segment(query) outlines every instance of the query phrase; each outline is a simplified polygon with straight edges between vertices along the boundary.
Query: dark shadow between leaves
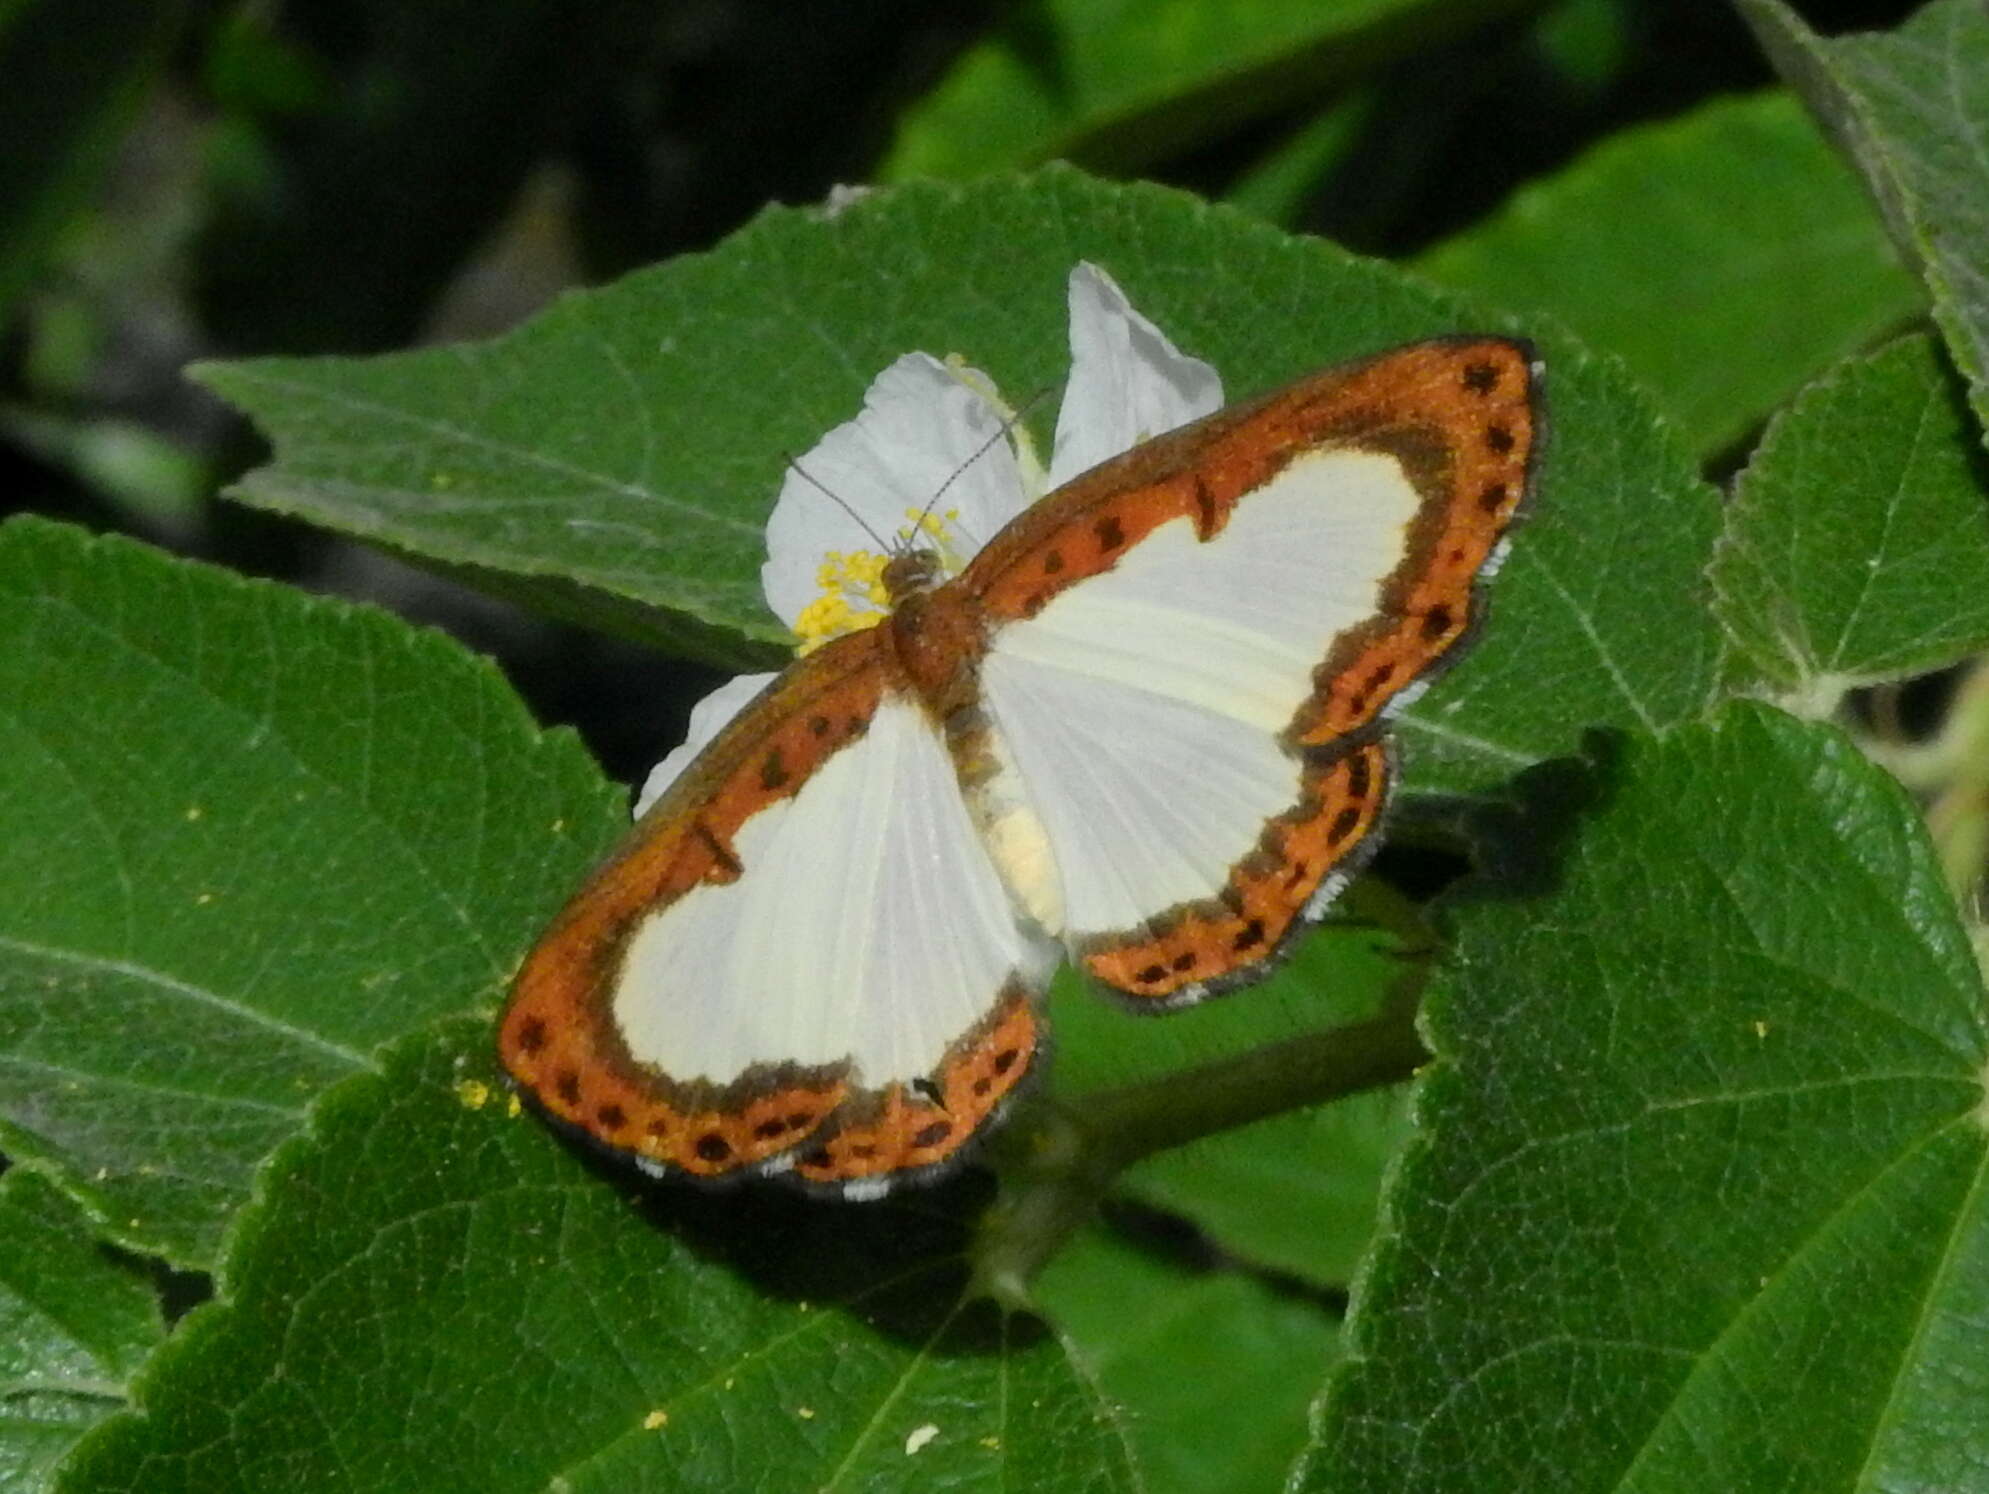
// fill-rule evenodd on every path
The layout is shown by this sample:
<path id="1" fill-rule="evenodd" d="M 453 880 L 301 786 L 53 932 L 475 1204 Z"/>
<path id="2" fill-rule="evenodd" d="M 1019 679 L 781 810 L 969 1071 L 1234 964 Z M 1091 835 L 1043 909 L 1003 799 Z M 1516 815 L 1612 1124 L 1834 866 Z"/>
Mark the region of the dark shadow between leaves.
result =
<path id="1" fill-rule="evenodd" d="M 969 1279 L 968 1251 L 979 1219 L 995 1195 L 994 1178 L 986 1168 L 971 1164 L 931 1184 L 901 1187 L 879 1200 L 860 1203 L 810 1197 L 778 1183 L 751 1179 L 717 1184 L 644 1178 L 621 1159 L 569 1134 L 564 1142 L 587 1169 L 623 1194 L 649 1226 L 669 1233 L 703 1259 L 747 1279 L 767 1297 L 819 1306 L 840 1305 L 877 1331 L 899 1342 L 942 1356 L 990 1354 L 1028 1346 L 1048 1330 L 1026 1314 L 1008 1317 L 991 1301 L 962 1302 Z"/>
<path id="2" fill-rule="evenodd" d="M 1474 849 L 1475 870 L 1459 882 L 1447 901 L 1523 901 L 1545 897 L 1559 890 L 1574 838 L 1583 824 L 1606 810 L 1616 793 L 1626 738 L 1619 730 L 1596 728 L 1584 733 L 1581 757 L 1552 759 L 1522 771 L 1512 781 L 1505 797 L 1473 806 L 1460 815 L 1464 833 Z"/>

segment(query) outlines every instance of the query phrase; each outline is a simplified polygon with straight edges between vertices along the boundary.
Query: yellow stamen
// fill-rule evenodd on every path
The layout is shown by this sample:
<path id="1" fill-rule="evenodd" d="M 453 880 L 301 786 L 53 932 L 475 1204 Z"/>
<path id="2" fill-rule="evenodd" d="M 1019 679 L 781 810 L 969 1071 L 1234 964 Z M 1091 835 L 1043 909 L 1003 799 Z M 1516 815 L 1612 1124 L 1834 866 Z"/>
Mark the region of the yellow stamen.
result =
<path id="1" fill-rule="evenodd" d="M 886 558 L 867 551 L 829 552 L 817 573 L 817 583 L 823 593 L 805 606 L 793 625 L 800 641 L 797 652 L 803 656 L 835 638 L 881 623 L 888 610 L 888 594 L 883 582 Z"/>

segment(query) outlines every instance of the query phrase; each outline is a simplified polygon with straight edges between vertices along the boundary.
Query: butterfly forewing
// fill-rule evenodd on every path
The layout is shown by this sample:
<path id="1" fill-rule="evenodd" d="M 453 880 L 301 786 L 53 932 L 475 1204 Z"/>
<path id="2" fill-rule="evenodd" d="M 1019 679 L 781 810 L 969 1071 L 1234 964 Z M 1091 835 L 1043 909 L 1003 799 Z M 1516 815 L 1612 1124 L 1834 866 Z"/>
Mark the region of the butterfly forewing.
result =
<path id="1" fill-rule="evenodd" d="M 1143 1000 L 1179 1005 L 1251 975 L 1292 928 L 1320 912 L 1376 825 L 1390 777 L 1386 751 L 1365 739 L 1384 710 L 1432 671 L 1472 624 L 1476 587 L 1527 487 L 1535 428 L 1533 372 L 1525 346 L 1499 339 L 1441 339 L 1323 374 L 1144 445 L 1066 486 L 1000 535 L 962 576 L 993 620 L 980 678 L 990 770 L 981 789 L 1031 813 L 1072 954 L 1097 978 Z"/>

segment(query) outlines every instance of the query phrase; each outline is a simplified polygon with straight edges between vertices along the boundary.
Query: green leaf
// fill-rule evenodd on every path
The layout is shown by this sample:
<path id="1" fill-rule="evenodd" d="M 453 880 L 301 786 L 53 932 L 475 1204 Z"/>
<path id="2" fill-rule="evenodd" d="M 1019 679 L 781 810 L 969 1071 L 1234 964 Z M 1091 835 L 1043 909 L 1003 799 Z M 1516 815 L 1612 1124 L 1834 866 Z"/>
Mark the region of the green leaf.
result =
<path id="1" fill-rule="evenodd" d="M 156 1298 L 144 1278 L 96 1244 L 81 1210 L 40 1175 L 17 1167 L 0 1178 L 0 1489 L 38 1489 L 63 1455 L 89 1428 L 125 1406 L 128 1380 L 163 1336 Z"/>
<path id="2" fill-rule="evenodd" d="M 1232 1255 L 1328 1286 L 1346 1286 L 1372 1232 L 1383 1168 L 1407 1133 L 1400 1094 L 1383 1091 L 1279 1114 L 1146 1157 L 1118 1180 L 1124 1193 L 1193 1221 Z M 1396 943 L 1370 927 L 1333 923 L 1303 937 L 1287 965 L 1257 985 L 1158 1020 L 1104 996 L 1067 971 L 1053 990 L 1051 1086 L 1058 1101 L 1082 1114 L 1088 1095 L 1138 1083 L 1195 1086 L 1199 1068 L 1373 1016 L 1405 968 Z"/>
<path id="3" fill-rule="evenodd" d="M 1989 645 L 1989 472 L 1960 387 L 1931 338 L 1912 337 L 1834 370 L 1776 419 L 1738 483 L 1713 570 L 1721 620 L 1753 668 L 1780 692 L 1832 701 L 1846 685 L 1932 671 Z"/>
<path id="4" fill-rule="evenodd" d="M 1978 1326 L 1989 1316 L 1983 1070 L 1989 1051 L 1981 976 L 1917 815 L 1901 789 L 1834 731 L 1739 703 L 1708 724 L 1597 743 L 1609 759 L 1592 772 L 1543 770 L 1531 793 L 1530 844 L 1575 831 L 1537 876 L 1490 884 L 1457 907 L 1453 975 L 1425 1010 L 1437 1062 L 1419 1093 L 1420 1138 L 1400 1171 L 1380 1247 L 1354 1297 L 1347 1367 L 1330 1383 L 1305 1489 L 1965 1489 L 1989 1463 L 1989 1424 L 1978 1414 L 1989 1361 Z"/>
<path id="5" fill-rule="evenodd" d="M 1334 921 L 1299 937 L 1288 962 L 1262 982 L 1159 1018 L 1091 985 L 1066 966 L 1052 991 L 1051 1014 L 1058 1041 L 1052 1077 L 1059 1099 L 1072 1104 L 1095 1092 L 1146 1082 L 1196 1066 L 1217 1063 L 1272 1042 L 1371 1017 L 1399 971 L 1395 942 L 1379 930 Z"/>
<path id="6" fill-rule="evenodd" d="M 1531 40 L 1543 60 L 1548 63 L 1557 82 L 1580 97 L 1591 98 L 1622 84 L 1627 69 L 1638 60 L 1640 17 L 1626 0 L 1552 0 L 1533 23 Z"/>
<path id="7" fill-rule="evenodd" d="M 1438 0 L 1259 0 L 1215 9 L 1194 0 L 1048 0 L 1014 12 L 1006 29 L 968 51 L 928 97 L 907 113 L 879 174 L 885 180 L 968 177 L 1060 158 L 1121 171 L 1184 148 L 1306 96 L 1316 97 L 1403 54 L 1426 49 L 1483 25 L 1517 6 Z"/>
<path id="8" fill-rule="evenodd" d="M 1933 0 L 1895 31 L 1822 40 L 1779 0 L 1738 0 L 1740 9 L 1775 64 L 1850 155 L 1882 209 L 1897 241 L 1924 278 L 1952 356 L 1970 381 L 1977 418 L 1989 423 L 1989 166 L 1984 159 L 1984 139 L 1989 136 L 1989 12 L 1976 0 Z"/>
<path id="9" fill-rule="evenodd" d="M 1348 1287 L 1374 1235 L 1385 1169 L 1411 1135 L 1406 1090 L 1394 1088 L 1353 1095 L 1332 1104 L 1291 1111 L 1152 1156 L 1131 1169 L 1121 1182 L 1124 1191 L 1150 1205 L 1191 1219 L 1231 1256 L 1327 1287 Z"/>
<path id="10" fill-rule="evenodd" d="M 1119 1403 L 1150 1494 L 1253 1494 L 1277 1487 L 1305 1440 L 1309 1390 L 1334 1356 L 1338 1325 L 1325 1311 L 1235 1271 L 1193 1271 L 1151 1256 L 1097 1227 L 1080 1233 L 1037 1280 L 1035 1295 L 1072 1341 L 1075 1355 L 1090 1366 L 1102 1390 Z"/>
<path id="11" fill-rule="evenodd" d="M 0 154 L 0 322 L 9 317 L 15 300 L 37 274 L 53 240 L 96 185 L 125 126 L 163 63 L 180 26 L 182 7 L 177 0 L 108 0 L 80 6 L 64 0 L 12 0 L 0 8 L 0 140 L 9 144 Z"/>
<path id="12" fill-rule="evenodd" d="M 1020 180 L 892 190 L 824 212 L 773 209 L 709 254 L 679 259 L 561 302 L 514 334 L 489 343 L 363 360 L 272 360 L 208 366 L 204 381 L 251 413 L 275 441 L 276 462 L 246 478 L 237 496 L 441 563 L 510 578 L 510 590 L 567 613 L 593 609 L 629 626 L 639 609 L 673 609 L 643 631 L 680 644 L 686 618 L 703 646 L 783 636 L 757 597 L 763 525 L 785 459 L 855 412 L 871 377 L 908 349 L 964 353 L 1012 392 L 1055 387 L 1065 369 L 1065 278 L 1078 258 L 1100 261 L 1181 346 L 1214 362 L 1240 397 L 1337 360 L 1430 334 L 1501 323 L 1385 267 L 1155 187 L 1113 187 L 1062 169 Z M 1537 506 L 1495 588 L 1492 625 L 1470 658 L 1407 717 L 1411 788 L 1464 791 L 1504 780 L 1518 767 L 1569 749 L 1586 723 L 1661 724 L 1698 712 L 1714 685 L 1719 644 L 1702 575 L 1718 524 L 1716 496 L 1620 372 L 1542 327 L 1553 437 Z"/>
<path id="13" fill-rule="evenodd" d="M 1121 1489 L 1135 1486 L 1116 1424 L 1057 1339 L 1031 1320 L 953 1304 L 961 1278 L 960 1196 L 926 1192 L 904 1204 L 822 1205 L 764 1190 L 642 1189 L 618 1172 L 616 1187 L 535 1121 L 489 1099 L 495 1079 L 487 1026 L 458 1020 L 412 1040 L 319 1102 L 311 1133 L 278 1156 L 232 1241 L 219 1303 L 185 1322 L 136 1386 L 141 1412 L 110 1421 L 78 1449 L 59 1488 L 91 1491 L 436 1489 L 618 1491 L 706 1489 Z"/>
<path id="14" fill-rule="evenodd" d="M 1738 439 L 1809 377 L 1914 314 L 1923 299 L 1916 282 L 1893 261 L 1882 226 L 1854 179 L 1787 93 L 1711 102 L 1678 119 L 1619 132 L 1553 177 L 1521 190 L 1494 216 L 1421 256 L 1415 267 L 1444 284 L 1512 308 L 1553 315 L 1596 348 L 1620 355 L 1703 453 L 1719 450 Z"/>
<path id="15" fill-rule="evenodd" d="M 0 798 L 0 1142 L 12 1157 L 39 1161 L 123 1244 L 203 1265 L 259 1162 L 300 1127 L 311 1101 L 332 1081 L 370 1065 L 375 1046 L 439 1014 L 493 1004 L 528 938 L 626 819 L 571 738 L 541 738 L 489 662 L 389 617 L 176 561 L 138 545 L 23 519 L 0 529 L 0 751 L 9 768 Z"/>

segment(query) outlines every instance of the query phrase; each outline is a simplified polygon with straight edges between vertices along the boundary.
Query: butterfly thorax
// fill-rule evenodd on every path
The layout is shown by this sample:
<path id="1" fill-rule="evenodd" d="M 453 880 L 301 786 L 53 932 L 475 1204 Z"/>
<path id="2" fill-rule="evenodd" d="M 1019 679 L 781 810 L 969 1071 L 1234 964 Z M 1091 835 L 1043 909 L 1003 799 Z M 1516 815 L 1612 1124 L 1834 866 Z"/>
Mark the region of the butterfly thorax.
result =
<path id="1" fill-rule="evenodd" d="M 936 550 L 910 549 L 891 558 L 882 575 L 892 608 L 888 624 L 899 667 L 936 714 L 943 719 L 960 701 L 961 691 L 971 689 L 971 661 L 979 655 L 983 631 L 979 609 L 973 597 L 957 586 L 944 585 L 943 563 Z"/>

